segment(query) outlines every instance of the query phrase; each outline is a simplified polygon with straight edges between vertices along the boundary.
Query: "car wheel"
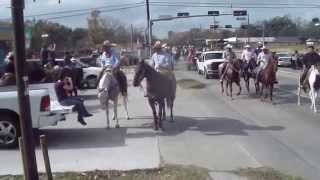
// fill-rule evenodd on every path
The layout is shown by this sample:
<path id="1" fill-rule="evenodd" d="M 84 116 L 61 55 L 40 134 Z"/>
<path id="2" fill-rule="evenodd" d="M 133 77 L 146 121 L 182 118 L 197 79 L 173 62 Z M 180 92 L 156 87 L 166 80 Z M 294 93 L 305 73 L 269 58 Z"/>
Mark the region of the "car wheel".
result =
<path id="1" fill-rule="evenodd" d="M 0 118 L 0 148 L 13 148 L 18 146 L 18 138 L 20 135 L 20 129 L 18 121 L 14 117 L 6 115 L 2 115 Z"/>
<path id="2" fill-rule="evenodd" d="M 91 76 L 89 77 L 88 77 L 86 81 L 87 87 L 87 88 L 91 89 L 95 89 L 97 87 L 97 83 L 98 83 L 97 77 Z"/>

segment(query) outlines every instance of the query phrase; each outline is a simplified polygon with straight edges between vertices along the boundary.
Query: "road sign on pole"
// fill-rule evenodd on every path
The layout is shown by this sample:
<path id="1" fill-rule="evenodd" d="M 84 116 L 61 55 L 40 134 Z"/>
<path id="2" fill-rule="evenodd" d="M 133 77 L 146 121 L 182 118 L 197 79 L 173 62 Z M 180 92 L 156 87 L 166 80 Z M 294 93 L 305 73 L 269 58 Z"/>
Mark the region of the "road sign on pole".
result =
<path id="1" fill-rule="evenodd" d="M 220 12 L 218 11 L 208 11 L 208 15 L 211 16 L 219 16 L 220 14 Z"/>

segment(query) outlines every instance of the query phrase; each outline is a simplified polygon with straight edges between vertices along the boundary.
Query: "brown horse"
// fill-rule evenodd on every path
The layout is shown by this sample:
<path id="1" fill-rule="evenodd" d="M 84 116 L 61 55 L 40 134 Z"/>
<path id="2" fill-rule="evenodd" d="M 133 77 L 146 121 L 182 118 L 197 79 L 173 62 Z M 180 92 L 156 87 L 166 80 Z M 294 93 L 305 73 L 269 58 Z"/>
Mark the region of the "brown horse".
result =
<path id="1" fill-rule="evenodd" d="M 222 79 L 221 83 L 222 95 L 224 92 L 224 81 L 226 81 L 226 95 L 229 96 L 228 89 L 229 86 L 230 94 L 231 99 L 233 98 L 232 95 L 233 91 L 232 84 L 235 83 L 236 83 L 239 88 L 239 93 L 238 91 L 237 95 L 240 95 L 242 89 L 240 83 L 240 61 L 239 59 L 235 59 L 227 64 L 225 69 L 225 73 L 223 74 L 223 65 L 222 63 L 219 67 L 219 73 L 220 79 Z M 224 77 L 220 77 L 223 76 L 224 75 Z"/>
<path id="2" fill-rule="evenodd" d="M 263 70 L 262 71 L 259 76 L 258 79 L 256 86 L 256 92 L 259 93 L 260 83 L 262 84 L 261 90 L 260 94 L 261 98 L 262 101 L 266 99 L 268 96 L 268 94 L 266 92 L 264 95 L 264 89 L 268 89 L 269 87 L 269 94 L 270 100 L 272 103 L 273 97 L 273 91 L 275 79 L 275 61 L 273 60 L 271 60 L 267 65 L 265 69 Z"/>
<path id="3" fill-rule="evenodd" d="M 162 129 L 162 122 L 165 118 L 165 99 L 167 102 L 167 104 L 170 109 L 171 117 L 171 122 L 173 122 L 173 108 L 175 97 L 176 90 L 175 83 L 166 76 L 158 72 L 153 68 L 143 61 L 141 61 L 137 66 L 136 71 L 134 76 L 133 85 L 136 87 L 138 87 L 143 79 L 146 78 L 147 86 L 148 101 L 153 113 L 154 121 L 154 126 L 155 130 Z M 156 109 L 156 103 L 159 107 L 158 116 Z"/>

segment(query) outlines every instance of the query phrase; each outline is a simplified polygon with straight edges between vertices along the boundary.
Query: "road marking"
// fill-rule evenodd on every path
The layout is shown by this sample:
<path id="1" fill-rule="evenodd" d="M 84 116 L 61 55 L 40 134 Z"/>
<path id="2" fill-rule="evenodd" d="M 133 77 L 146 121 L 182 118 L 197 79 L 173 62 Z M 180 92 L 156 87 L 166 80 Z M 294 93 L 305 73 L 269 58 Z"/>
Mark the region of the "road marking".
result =
<path id="1" fill-rule="evenodd" d="M 247 149 L 238 142 L 235 142 L 235 145 L 244 153 L 252 160 L 256 167 L 262 167 L 263 165 L 252 155 L 251 154 Z"/>

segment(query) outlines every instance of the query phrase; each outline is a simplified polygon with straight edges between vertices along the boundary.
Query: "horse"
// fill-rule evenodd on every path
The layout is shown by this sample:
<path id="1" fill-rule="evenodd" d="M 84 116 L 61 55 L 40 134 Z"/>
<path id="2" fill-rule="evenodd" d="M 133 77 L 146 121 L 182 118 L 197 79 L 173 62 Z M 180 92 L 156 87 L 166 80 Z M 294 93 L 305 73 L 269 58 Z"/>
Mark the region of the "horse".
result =
<path id="1" fill-rule="evenodd" d="M 311 104 L 310 108 L 316 113 L 317 112 L 316 103 L 316 97 L 317 99 L 318 92 L 320 88 L 320 73 L 318 69 L 313 65 L 312 65 L 310 69 L 308 74 L 310 74 L 305 78 L 308 78 L 309 93 L 310 101 L 311 99 Z M 300 77 L 299 76 L 298 94 L 298 104 L 300 107 L 301 103 L 301 99 L 300 101 L 301 95 L 301 90 L 302 86 L 300 81 Z"/>
<path id="2" fill-rule="evenodd" d="M 118 102 L 119 95 L 121 94 L 123 98 L 123 103 L 126 113 L 126 117 L 128 121 L 130 119 L 128 111 L 128 107 L 127 102 L 128 104 L 127 83 L 127 79 L 126 77 L 122 72 L 121 75 L 123 77 L 119 78 L 115 77 L 114 74 L 111 69 L 107 68 L 106 68 L 103 73 L 102 77 L 99 81 L 98 88 L 98 97 L 102 106 L 102 108 L 106 110 L 107 122 L 107 126 L 108 130 L 110 128 L 109 113 L 109 101 L 113 101 L 114 109 L 113 120 L 116 120 L 116 128 L 120 127 L 119 123 L 117 110 Z"/>
<path id="3" fill-rule="evenodd" d="M 242 67 L 242 75 L 245 82 L 246 88 L 248 92 L 249 95 L 250 93 L 250 78 L 255 78 L 255 75 L 254 70 L 256 69 L 257 65 L 255 59 L 252 59 L 248 62 L 243 62 Z"/>
<path id="4" fill-rule="evenodd" d="M 176 94 L 176 83 L 175 79 L 171 79 L 166 76 L 158 72 L 152 67 L 143 61 L 140 61 L 137 66 L 134 77 L 133 84 L 135 87 L 139 87 L 143 79 L 146 78 L 146 82 L 148 98 L 148 101 L 153 113 L 154 123 L 154 130 L 162 129 L 162 122 L 165 118 L 165 100 L 166 100 L 168 108 L 170 108 L 170 112 L 171 122 L 175 121 L 174 120 L 173 115 L 173 110 L 174 102 Z M 159 111 L 157 116 L 156 106 L 156 102 L 159 106 Z"/>
<path id="5" fill-rule="evenodd" d="M 224 92 L 224 81 L 226 81 L 226 95 L 229 96 L 228 89 L 229 86 L 230 88 L 230 96 L 232 100 L 232 93 L 233 89 L 231 84 L 236 83 L 239 88 L 237 95 L 240 95 L 242 89 L 240 83 L 240 61 L 239 59 L 235 59 L 228 63 L 225 68 L 225 72 L 223 72 L 223 66 L 225 65 L 221 64 L 219 67 L 219 73 L 220 79 L 222 79 L 221 83 L 222 95 Z M 221 76 L 225 75 L 224 76 L 224 77 Z"/>
<path id="6" fill-rule="evenodd" d="M 265 69 L 261 71 L 256 82 L 256 92 L 258 95 L 260 87 L 260 83 L 262 84 L 260 93 L 261 101 L 264 101 L 268 96 L 268 94 L 267 93 L 263 94 L 264 93 L 264 89 L 268 89 L 269 87 L 269 95 L 271 103 L 273 100 L 273 91 L 275 79 L 275 63 L 272 59 L 267 65 Z"/>

